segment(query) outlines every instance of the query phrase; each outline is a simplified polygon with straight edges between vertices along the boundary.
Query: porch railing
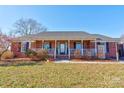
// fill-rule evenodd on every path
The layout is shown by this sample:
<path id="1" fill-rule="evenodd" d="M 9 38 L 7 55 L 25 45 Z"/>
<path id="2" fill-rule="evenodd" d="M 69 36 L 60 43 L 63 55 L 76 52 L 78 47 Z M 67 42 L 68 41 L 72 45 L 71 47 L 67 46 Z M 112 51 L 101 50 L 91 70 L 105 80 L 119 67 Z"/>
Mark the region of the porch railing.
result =
<path id="1" fill-rule="evenodd" d="M 73 56 L 81 56 L 82 54 L 82 49 L 70 49 L 70 55 Z"/>
<path id="2" fill-rule="evenodd" d="M 52 49 L 47 49 L 49 55 L 54 56 L 55 49 L 54 48 Z"/>
<path id="3" fill-rule="evenodd" d="M 95 50 L 94 48 L 90 49 L 83 49 L 83 55 L 86 56 L 95 56 L 96 55 Z"/>
<path id="4" fill-rule="evenodd" d="M 85 49 L 87 48 L 83 49 L 70 49 L 70 54 L 73 56 L 95 56 L 95 49 L 94 48 L 90 49 Z"/>
<path id="5" fill-rule="evenodd" d="M 53 48 L 51 49 L 45 49 L 47 50 L 49 55 L 54 56 L 55 49 Z M 32 50 L 37 51 L 43 49 L 41 48 L 32 48 Z"/>
<path id="6" fill-rule="evenodd" d="M 70 55 L 76 57 L 84 56 L 91 57 L 96 56 L 95 49 L 94 48 L 88 49 L 89 48 L 85 48 L 83 49 L 70 49 Z M 50 49 L 47 49 L 49 55 L 54 56 L 55 50 L 54 48 Z M 36 48 L 32 50 L 38 50 L 42 48 Z M 69 49 L 68 52 L 69 54 Z"/>

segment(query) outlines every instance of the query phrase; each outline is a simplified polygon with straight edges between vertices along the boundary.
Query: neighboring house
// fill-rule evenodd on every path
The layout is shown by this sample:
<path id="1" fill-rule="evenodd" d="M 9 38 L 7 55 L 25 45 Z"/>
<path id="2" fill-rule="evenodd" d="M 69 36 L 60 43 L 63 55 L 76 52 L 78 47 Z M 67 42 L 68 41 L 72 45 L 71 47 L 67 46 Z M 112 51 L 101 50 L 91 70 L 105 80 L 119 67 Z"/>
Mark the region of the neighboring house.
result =
<path id="1" fill-rule="evenodd" d="M 74 58 L 91 59 L 114 59 L 118 58 L 118 49 L 117 45 L 120 39 L 118 38 L 113 38 L 102 35 L 94 34 L 90 34 L 85 32 L 79 31 L 65 31 L 67 32 L 61 31 L 57 31 L 59 32 L 42 32 L 38 34 L 30 35 L 21 37 L 14 39 L 11 47 L 12 51 L 16 53 L 19 57 L 23 57 L 26 55 L 24 54 L 27 49 L 37 50 L 40 49 L 47 49 L 49 54 L 49 55 L 53 56 L 54 59 L 58 59 L 61 58 L 65 59 L 66 58 L 70 59 Z"/>

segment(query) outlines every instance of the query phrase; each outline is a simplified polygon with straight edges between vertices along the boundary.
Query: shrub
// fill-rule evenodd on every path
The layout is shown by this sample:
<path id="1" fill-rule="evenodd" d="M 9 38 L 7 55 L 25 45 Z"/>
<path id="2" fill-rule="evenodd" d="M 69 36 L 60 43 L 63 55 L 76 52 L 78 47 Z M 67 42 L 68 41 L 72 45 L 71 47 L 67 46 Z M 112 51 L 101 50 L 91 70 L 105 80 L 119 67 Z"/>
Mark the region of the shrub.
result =
<path id="1" fill-rule="evenodd" d="M 41 49 L 35 52 L 37 53 L 36 56 L 38 59 L 39 60 L 45 60 L 45 61 L 49 58 L 48 51 L 43 49 Z"/>
<path id="2" fill-rule="evenodd" d="M 37 54 L 34 50 L 28 49 L 25 54 L 29 57 L 37 56 L 35 55 Z"/>
<path id="3" fill-rule="evenodd" d="M 6 51 L 2 56 L 1 58 L 4 59 L 12 59 L 14 57 L 14 53 L 10 51 Z"/>
<path id="4" fill-rule="evenodd" d="M 48 51 L 43 49 L 39 50 L 37 52 L 37 57 L 41 60 L 47 60 L 48 58 Z"/>
<path id="5" fill-rule="evenodd" d="M 24 53 L 20 52 L 14 52 L 14 58 L 26 58 L 28 56 Z"/>

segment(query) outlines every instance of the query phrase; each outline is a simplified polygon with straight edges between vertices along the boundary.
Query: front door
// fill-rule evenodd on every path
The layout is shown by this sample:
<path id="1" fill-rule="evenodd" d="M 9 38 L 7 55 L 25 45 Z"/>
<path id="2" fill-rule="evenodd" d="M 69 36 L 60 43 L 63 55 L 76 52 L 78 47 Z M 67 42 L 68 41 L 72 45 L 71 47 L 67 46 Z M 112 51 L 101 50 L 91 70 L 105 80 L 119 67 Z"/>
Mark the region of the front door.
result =
<path id="1" fill-rule="evenodd" d="M 60 54 L 65 54 L 65 44 L 60 44 Z"/>
<path id="2" fill-rule="evenodd" d="M 64 55 L 62 54 L 66 55 L 67 53 L 67 42 L 58 42 L 57 46 L 58 44 L 57 49 L 57 54 L 60 55 Z"/>
<path id="3" fill-rule="evenodd" d="M 98 45 L 98 58 L 103 59 L 105 59 L 105 46 L 103 45 Z"/>

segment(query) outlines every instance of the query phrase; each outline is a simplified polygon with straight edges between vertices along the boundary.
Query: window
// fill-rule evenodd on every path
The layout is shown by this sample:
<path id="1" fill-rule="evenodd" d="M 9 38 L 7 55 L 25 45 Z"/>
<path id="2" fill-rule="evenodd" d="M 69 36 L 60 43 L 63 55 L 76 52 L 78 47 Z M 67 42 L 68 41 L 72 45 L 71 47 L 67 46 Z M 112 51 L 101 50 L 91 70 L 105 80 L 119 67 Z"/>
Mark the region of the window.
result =
<path id="1" fill-rule="evenodd" d="M 29 46 L 29 42 L 22 42 L 21 45 L 21 52 L 26 52 L 28 50 Z"/>
<path id="2" fill-rule="evenodd" d="M 45 42 L 44 47 L 44 49 L 51 49 L 51 43 L 49 42 Z"/>
<path id="3" fill-rule="evenodd" d="M 97 42 L 98 45 L 104 45 L 104 43 L 102 42 Z"/>
<path id="4" fill-rule="evenodd" d="M 74 48 L 78 49 L 81 49 L 81 43 L 80 42 L 76 42 L 76 47 Z"/>
<path id="5" fill-rule="evenodd" d="M 109 53 L 109 44 L 110 43 L 106 42 L 106 52 Z"/>

